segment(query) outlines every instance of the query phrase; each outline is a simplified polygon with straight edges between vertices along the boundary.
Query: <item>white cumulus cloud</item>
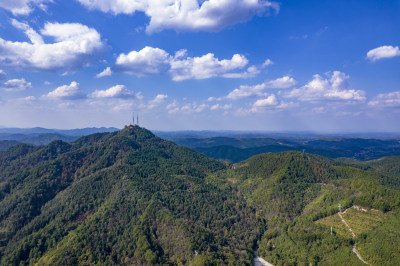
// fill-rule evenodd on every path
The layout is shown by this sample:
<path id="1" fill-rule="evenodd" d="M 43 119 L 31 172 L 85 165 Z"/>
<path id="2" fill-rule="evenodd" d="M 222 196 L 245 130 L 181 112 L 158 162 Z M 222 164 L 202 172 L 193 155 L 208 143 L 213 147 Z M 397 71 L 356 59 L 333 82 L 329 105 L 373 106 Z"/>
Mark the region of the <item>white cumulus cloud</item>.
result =
<path id="1" fill-rule="evenodd" d="M 187 50 L 180 50 L 176 52 L 174 57 L 162 49 L 147 46 L 139 51 L 132 51 L 127 54 L 122 53 L 118 56 L 113 70 L 122 72 L 140 77 L 143 76 L 165 74 L 169 74 L 175 82 L 190 79 L 206 79 L 214 77 L 237 78 L 241 78 L 252 77 L 259 73 L 258 67 L 252 66 L 248 67 L 246 71 L 237 73 L 235 71 L 242 69 L 249 63 L 245 56 L 238 54 L 234 54 L 231 59 L 217 59 L 212 52 L 199 57 L 187 57 Z M 105 71 L 99 74 L 100 75 Z"/>
<path id="2" fill-rule="evenodd" d="M 16 42 L 5 40 L 0 37 L 0 65 L 12 66 L 12 67 L 33 69 L 42 70 L 73 69 L 81 67 L 89 63 L 92 58 L 102 49 L 103 45 L 100 34 L 94 29 L 78 23 L 46 23 L 43 29 L 40 30 L 40 34 L 34 30 L 27 24 L 12 20 L 12 24 L 17 28 L 24 31 L 30 42 Z M 45 43 L 42 36 L 54 37 L 55 43 Z"/>
<path id="3" fill-rule="evenodd" d="M 135 94 L 131 91 L 127 89 L 124 85 L 116 85 L 106 90 L 97 90 L 93 92 L 93 93 L 89 95 L 92 98 L 126 98 L 135 97 Z"/>
<path id="4" fill-rule="evenodd" d="M 348 89 L 349 85 L 348 81 L 350 77 L 347 75 L 339 71 L 334 71 L 330 78 L 331 79 L 322 78 L 320 75 L 316 74 L 310 82 L 303 86 L 292 90 L 286 94 L 286 97 L 291 98 L 297 98 L 301 101 L 309 101 L 332 100 L 357 101 L 362 101 L 366 99 L 364 91 L 360 90 Z"/>
<path id="5" fill-rule="evenodd" d="M 257 100 L 253 105 L 253 107 L 258 108 L 262 107 L 266 107 L 276 105 L 278 104 L 278 101 L 275 95 L 273 94 L 266 98 Z"/>
<path id="6" fill-rule="evenodd" d="M 244 115 L 254 113 L 261 113 L 267 111 L 280 111 L 288 108 L 294 105 L 291 103 L 279 102 L 278 98 L 274 94 L 270 94 L 270 95 L 265 94 L 264 97 L 257 100 L 249 107 L 251 108 L 241 108 L 237 109 L 237 113 L 241 115 Z"/>
<path id="7" fill-rule="evenodd" d="M 26 89 L 31 87 L 31 82 L 27 82 L 24 78 L 20 79 L 12 79 L 5 82 L 4 81 L 3 89 L 7 91 L 21 91 L 26 90 Z"/>
<path id="8" fill-rule="evenodd" d="M 268 59 L 266 59 L 262 65 L 262 67 L 266 67 L 270 65 L 273 65 L 274 63 L 272 60 Z"/>
<path id="9" fill-rule="evenodd" d="M 176 59 L 171 61 L 171 67 L 169 71 L 171 75 L 173 80 L 178 81 L 189 79 L 205 79 L 225 75 L 229 72 L 236 69 L 240 69 L 244 67 L 249 63 L 245 56 L 237 54 L 234 54 L 231 59 L 226 59 L 220 60 L 211 53 L 209 53 L 200 57 L 188 57 L 182 60 Z"/>
<path id="10" fill-rule="evenodd" d="M 158 106 L 162 103 L 163 103 L 166 98 L 168 98 L 168 95 L 160 94 L 158 94 L 153 100 L 149 101 L 148 105 L 146 106 L 150 109 L 154 108 Z M 168 107 L 167 108 L 168 110 Z"/>
<path id="11" fill-rule="evenodd" d="M 107 0 L 78 0 L 81 4 L 91 9 L 98 9 L 105 13 L 112 13 L 116 15 L 119 14 L 132 14 L 137 11 L 144 11 L 147 7 L 147 1 L 143 0 L 115 0 L 111 1 Z"/>
<path id="12" fill-rule="evenodd" d="M 374 62 L 380 59 L 386 58 L 390 58 L 398 56 L 400 56 L 400 51 L 398 46 L 395 47 L 391 46 L 382 46 L 368 51 L 367 56 L 368 59 Z"/>
<path id="13" fill-rule="evenodd" d="M 10 11 L 15 15 L 27 15 L 32 12 L 34 6 L 37 6 L 42 9 L 46 9 L 46 7 L 45 3 L 49 2 L 53 2 L 53 0 L 1 0 L 0 3 L 0 7 L 1 7 Z"/>
<path id="14" fill-rule="evenodd" d="M 235 100 L 247 97 L 254 96 L 263 96 L 264 94 L 264 92 L 263 92 L 266 88 L 265 82 L 261 84 L 258 84 L 253 86 L 243 85 L 242 84 L 239 88 L 235 89 L 229 93 L 226 97 L 228 99 Z"/>
<path id="15" fill-rule="evenodd" d="M 371 100 L 368 104 L 369 106 L 374 107 L 382 108 L 389 107 L 400 107 L 400 91 L 397 91 L 388 93 L 380 94 L 379 94 Z"/>
<path id="16" fill-rule="evenodd" d="M 167 106 L 167 109 L 169 114 L 180 113 L 187 114 L 194 113 L 198 113 L 203 112 L 207 108 L 210 106 L 206 104 L 189 103 L 184 104 L 182 107 L 179 107 L 179 105 L 175 100 L 173 103 Z"/>
<path id="17" fill-rule="evenodd" d="M 82 4 L 91 9 L 98 9 L 102 11 L 117 14 L 132 14 L 138 11 L 143 12 L 150 18 L 150 22 L 145 30 L 149 33 L 158 32 L 166 29 L 170 29 L 178 31 L 218 31 L 224 28 L 238 23 L 247 21 L 256 15 L 268 15 L 273 9 L 277 14 L 279 11 L 279 4 L 265 0 L 243 0 L 239 1 L 235 0 L 129 0 L 117 0 L 113 1 L 105 0 L 77 0 Z"/>
<path id="18" fill-rule="evenodd" d="M 146 46 L 146 47 L 139 51 L 131 51 L 130 53 L 126 54 L 123 53 L 119 55 L 116 61 L 116 69 L 132 75 L 141 76 L 155 74 L 159 74 L 167 69 L 170 61 L 170 55 L 163 50 L 159 48 L 155 48 Z"/>
<path id="19" fill-rule="evenodd" d="M 296 85 L 297 83 L 297 81 L 293 78 L 289 76 L 285 76 L 274 80 L 271 80 L 265 83 L 266 84 L 266 88 L 275 89 L 284 89 L 292 87 Z"/>
<path id="20" fill-rule="evenodd" d="M 0 70 L 0 80 L 2 80 L 6 78 L 7 74 L 1 69 Z"/>
<path id="21" fill-rule="evenodd" d="M 245 72 L 233 73 L 227 73 L 222 75 L 222 77 L 229 78 L 248 78 L 253 77 L 260 73 L 260 70 L 255 66 L 249 66 Z"/>
<path id="22" fill-rule="evenodd" d="M 256 96 L 265 96 L 264 90 L 269 89 L 283 89 L 292 87 L 298 83 L 293 78 L 289 76 L 285 76 L 274 80 L 267 81 L 263 83 L 252 86 L 246 85 L 241 85 L 239 88 L 235 89 L 229 93 L 226 97 L 228 99 L 235 100 L 247 97 Z"/>
<path id="23" fill-rule="evenodd" d="M 113 73 L 110 67 L 108 67 L 101 72 L 96 75 L 97 78 L 99 78 L 107 76 L 111 76 Z"/>
<path id="24" fill-rule="evenodd" d="M 69 85 L 65 85 L 58 87 L 54 90 L 43 96 L 46 98 L 55 99 L 72 100 L 76 99 L 85 98 L 85 96 L 81 90 L 78 83 L 74 81 Z"/>
<path id="25" fill-rule="evenodd" d="M 226 104 L 224 105 L 216 104 L 212 106 L 211 105 L 210 110 L 227 110 L 231 108 L 232 108 L 232 104 Z"/>

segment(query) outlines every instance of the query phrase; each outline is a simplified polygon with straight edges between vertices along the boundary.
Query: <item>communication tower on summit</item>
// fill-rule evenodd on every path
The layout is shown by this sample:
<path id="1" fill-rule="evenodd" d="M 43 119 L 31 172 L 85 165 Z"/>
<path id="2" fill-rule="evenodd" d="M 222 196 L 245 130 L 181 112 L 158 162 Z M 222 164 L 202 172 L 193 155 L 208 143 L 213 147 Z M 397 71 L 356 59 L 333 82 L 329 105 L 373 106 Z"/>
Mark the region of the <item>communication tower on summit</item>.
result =
<path id="1" fill-rule="evenodd" d="M 135 116 L 133 111 L 132 114 L 132 119 L 129 125 L 132 127 L 135 126 L 133 125 L 139 125 L 139 117 L 137 113 L 136 120 L 136 124 L 135 123 Z"/>

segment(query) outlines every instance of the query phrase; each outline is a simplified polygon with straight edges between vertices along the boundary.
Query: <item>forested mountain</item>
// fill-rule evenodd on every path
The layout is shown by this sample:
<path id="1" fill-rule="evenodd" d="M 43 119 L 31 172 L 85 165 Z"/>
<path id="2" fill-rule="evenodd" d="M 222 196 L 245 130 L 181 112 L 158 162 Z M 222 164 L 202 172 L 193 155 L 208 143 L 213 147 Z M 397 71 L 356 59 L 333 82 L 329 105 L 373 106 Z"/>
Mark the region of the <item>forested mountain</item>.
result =
<path id="1" fill-rule="evenodd" d="M 396 156 L 400 155 L 400 141 L 396 139 L 391 139 L 387 137 L 399 137 L 396 135 L 389 135 L 385 134 L 377 135 L 365 135 L 366 138 L 349 138 L 354 135 L 348 135 L 348 137 L 323 137 L 310 133 L 293 133 L 291 134 L 279 133 L 272 134 L 252 132 L 218 131 L 215 132 L 209 131 L 194 132 L 190 131 L 166 132 L 154 131 L 156 135 L 172 141 L 177 144 L 188 147 L 212 158 L 233 163 L 237 163 L 247 159 L 254 155 L 270 152 L 276 153 L 286 151 L 304 151 L 308 153 L 316 154 L 332 158 L 345 157 L 364 161 L 376 159 L 387 156 Z M 4 150 L 21 142 L 33 145 L 46 145 L 55 140 L 61 140 L 65 142 L 71 142 L 82 136 L 97 133 L 117 131 L 119 129 L 101 127 L 103 128 L 89 128 L 66 130 L 38 128 L 23 129 L 15 128 L 0 128 L 0 150 Z M 385 139 L 376 139 L 370 138 L 380 136 Z"/>
<path id="2" fill-rule="evenodd" d="M 70 143 L 58 140 L 44 146 L 17 145 L 0 153 L 0 265 L 59 265 L 90 264 L 113 265 L 190 264 L 195 265 L 252 264 L 255 251 L 273 264 L 281 265 L 302 264 L 356 264 L 360 262 L 352 251 L 352 244 L 356 243 L 360 253 L 372 264 L 400 263 L 400 227 L 398 223 L 400 200 L 399 180 L 394 156 L 389 162 L 364 164 L 334 161 L 321 156 L 297 152 L 270 153 L 258 155 L 236 164 L 225 164 L 192 150 L 158 138 L 149 131 L 137 126 L 129 126 L 121 131 L 88 135 Z M 371 223 L 359 224 L 356 238 L 343 233 L 335 219 L 339 203 L 345 209 L 355 205 L 378 212 L 380 218 L 370 215 Z M 348 211 L 349 219 L 354 219 L 355 215 Z M 335 230 L 330 235 L 330 222 Z"/>
<path id="3" fill-rule="evenodd" d="M 206 174 L 225 169 L 225 165 L 189 149 L 155 137 L 151 132 L 136 126 L 126 128 L 119 132 L 89 135 L 69 144 L 58 140 L 44 147 L 34 147 L 20 144 L 0 154 L 1 189 L 0 217 L 1 265 L 20 265 L 36 263 L 49 265 L 92 264 L 147 264 L 162 263 L 173 264 L 208 261 L 217 264 L 238 262 L 251 263 L 254 244 L 260 233 L 255 212 L 247 206 L 245 201 L 228 188 L 221 188 L 206 182 Z"/>
<path id="4" fill-rule="evenodd" d="M 381 164 L 382 168 L 378 171 L 373 170 L 365 171 L 355 166 L 345 165 L 321 156 L 296 152 L 285 152 L 276 154 L 261 154 L 235 165 L 232 169 L 213 175 L 213 180 L 221 184 L 228 184 L 243 194 L 250 206 L 256 209 L 257 217 L 262 217 L 266 222 L 266 229 L 259 243 L 258 253 L 275 265 L 309 264 L 348 265 L 362 265 L 353 252 L 351 247 L 355 242 L 360 253 L 373 265 L 398 265 L 400 261 L 400 199 L 399 180 L 400 172 L 391 171 L 392 176 L 387 174 L 392 164 Z M 362 233 L 354 237 L 350 234 L 341 234 L 340 228 L 344 226 L 340 220 L 331 218 L 337 216 L 339 203 L 344 210 L 353 206 L 361 206 L 362 213 L 380 213 L 381 220 L 375 223 L 368 223 L 357 225 L 362 228 Z M 391 161 L 395 160 L 400 161 L 400 157 L 393 157 Z M 354 214 L 350 219 L 352 221 L 356 219 Z M 331 236 L 330 225 L 334 228 Z M 326 223 L 325 217 L 331 219 Z"/>

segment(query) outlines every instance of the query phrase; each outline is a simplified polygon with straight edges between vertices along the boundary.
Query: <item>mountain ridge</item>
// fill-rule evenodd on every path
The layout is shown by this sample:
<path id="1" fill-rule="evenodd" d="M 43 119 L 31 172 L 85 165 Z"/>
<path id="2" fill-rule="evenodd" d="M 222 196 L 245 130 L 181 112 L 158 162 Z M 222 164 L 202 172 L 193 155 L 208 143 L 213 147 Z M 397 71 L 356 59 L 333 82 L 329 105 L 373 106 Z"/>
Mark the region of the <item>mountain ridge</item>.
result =
<path id="1" fill-rule="evenodd" d="M 328 227 L 316 222 L 337 212 L 338 202 L 345 208 L 355 205 L 378 209 L 387 214 L 381 225 L 385 232 L 379 236 L 375 231 L 381 228 L 369 230 L 359 237 L 360 247 L 375 250 L 371 243 L 383 246 L 393 228 L 389 222 L 399 213 L 400 197 L 398 171 L 392 168 L 400 158 L 396 157 L 374 163 L 350 164 L 311 154 L 293 151 L 257 155 L 236 164 L 222 163 L 190 149 L 159 138 L 146 129 L 135 126 L 127 126 L 123 130 L 109 133 L 97 133 L 82 137 L 70 143 L 57 140 L 45 146 L 35 146 L 20 144 L 0 153 L 0 264 L 34 264 L 45 265 L 90 264 L 130 265 L 175 264 L 211 265 L 220 264 L 252 264 L 255 251 L 274 264 L 313 263 L 332 264 L 357 262 L 357 258 L 351 251 L 351 239 L 339 235 L 330 236 Z M 368 257 L 368 261 L 382 263 L 386 256 L 378 248 Z M 391 252 L 396 252 L 395 247 L 384 247 Z M 342 253 L 342 261 L 337 260 L 337 252 Z"/>
<path id="2" fill-rule="evenodd" d="M 44 147 L 34 147 L 22 145 L 12 148 L 11 152 L 19 164 L 28 164 L 23 173 L 19 173 L 9 160 L 1 160 L 2 173 L 11 172 L 3 182 L 2 199 L 0 206 L 0 224 L 2 243 L 2 264 L 26 263 L 63 264 L 106 262 L 113 264 L 128 264 L 201 260 L 224 261 L 228 258 L 218 258 L 217 254 L 228 254 L 237 260 L 251 260 L 251 251 L 242 245 L 252 245 L 252 237 L 243 243 L 235 235 L 227 236 L 215 228 L 227 218 L 233 219 L 227 228 L 244 223 L 253 224 L 252 213 L 243 213 L 236 204 L 243 202 L 228 191 L 205 183 L 206 172 L 226 169 L 223 164 L 189 149 L 158 138 L 149 131 L 135 126 L 113 133 L 99 133 L 83 137 L 70 144 L 60 141 L 55 141 Z M 102 244 L 102 225 L 106 226 L 108 233 L 114 237 L 110 245 L 121 252 L 114 253 Z M 93 256 L 81 257 L 86 246 L 94 248 Z M 175 241 L 165 240 L 171 229 L 179 236 Z M 236 252 L 228 243 L 233 243 L 246 253 Z M 225 211 L 216 211 L 216 206 L 224 206 Z M 76 249 L 70 249 L 68 243 L 75 243 Z M 251 229 L 257 236 L 257 228 L 254 224 Z M 177 244 L 181 242 L 186 243 L 184 250 Z M 81 240 L 77 240 L 73 235 L 79 235 Z M 38 163 L 34 158 L 42 158 Z M 240 213 L 241 219 L 235 218 Z M 133 235 L 127 234 L 132 229 Z M 200 254 L 195 256 L 194 250 Z"/>

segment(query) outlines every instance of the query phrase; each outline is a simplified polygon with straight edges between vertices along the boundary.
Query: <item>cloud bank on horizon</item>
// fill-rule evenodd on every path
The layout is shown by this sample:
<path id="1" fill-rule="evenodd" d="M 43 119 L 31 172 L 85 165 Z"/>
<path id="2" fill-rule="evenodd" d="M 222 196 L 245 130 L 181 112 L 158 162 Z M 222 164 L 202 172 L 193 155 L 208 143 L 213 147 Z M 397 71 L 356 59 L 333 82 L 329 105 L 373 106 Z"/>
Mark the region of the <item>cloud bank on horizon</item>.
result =
<path id="1" fill-rule="evenodd" d="M 32 0 L 6 0 L 0 2 L 0 23 L 5 30 L 0 33 L 0 112 L 10 114 L 0 118 L 0 125 L 25 127 L 32 126 L 64 127 L 95 126 L 122 126 L 131 111 L 142 112 L 146 126 L 156 129 L 235 129 L 345 131 L 400 131 L 400 78 L 396 70 L 400 69 L 400 31 L 397 26 L 400 20 L 391 6 L 382 7 L 377 0 L 368 6 L 341 0 L 332 7 L 329 17 L 320 15 L 326 7 L 318 1 L 310 1 L 300 6 L 290 2 L 281 3 L 264 0 L 167 0 L 78 0 L 74 1 Z M 378 25 L 367 33 L 359 31 L 360 26 L 372 24 Z M 359 11 L 356 17 L 346 12 L 355 8 Z M 372 10 L 378 10 L 374 16 L 369 15 Z M 342 21 L 335 21 L 340 14 Z"/>

